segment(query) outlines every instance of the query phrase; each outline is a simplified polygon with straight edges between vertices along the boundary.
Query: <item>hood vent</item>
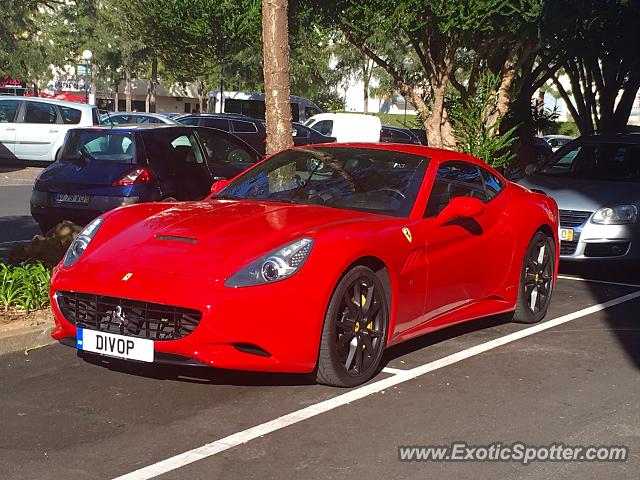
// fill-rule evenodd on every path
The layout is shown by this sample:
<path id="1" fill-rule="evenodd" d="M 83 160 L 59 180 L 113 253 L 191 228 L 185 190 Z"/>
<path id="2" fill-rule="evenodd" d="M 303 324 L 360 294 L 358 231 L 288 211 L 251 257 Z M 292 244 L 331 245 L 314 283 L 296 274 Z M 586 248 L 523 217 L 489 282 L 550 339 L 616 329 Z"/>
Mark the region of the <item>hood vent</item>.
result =
<path id="1" fill-rule="evenodd" d="M 189 243 L 193 244 L 197 243 L 197 239 L 195 238 L 181 236 L 171 235 L 156 235 L 155 238 L 159 240 L 173 241 L 180 242 Z"/>

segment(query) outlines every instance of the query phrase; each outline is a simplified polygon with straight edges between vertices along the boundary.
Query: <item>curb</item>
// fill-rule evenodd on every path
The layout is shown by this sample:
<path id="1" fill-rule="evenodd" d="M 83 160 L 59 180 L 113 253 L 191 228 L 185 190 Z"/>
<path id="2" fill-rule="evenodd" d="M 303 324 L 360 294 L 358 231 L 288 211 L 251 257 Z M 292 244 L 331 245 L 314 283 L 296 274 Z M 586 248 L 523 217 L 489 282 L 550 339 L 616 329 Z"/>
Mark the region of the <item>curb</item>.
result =
<path id="1" fill-rule="evenodd" d="M 53 322 L 46 322 L 48 323 L 8 331 L 0 336 L 0 355 L 23 351 L 26 353 L 27 350 L 49 345 L 55 343 L 51 335 L 54 326 Z"/>

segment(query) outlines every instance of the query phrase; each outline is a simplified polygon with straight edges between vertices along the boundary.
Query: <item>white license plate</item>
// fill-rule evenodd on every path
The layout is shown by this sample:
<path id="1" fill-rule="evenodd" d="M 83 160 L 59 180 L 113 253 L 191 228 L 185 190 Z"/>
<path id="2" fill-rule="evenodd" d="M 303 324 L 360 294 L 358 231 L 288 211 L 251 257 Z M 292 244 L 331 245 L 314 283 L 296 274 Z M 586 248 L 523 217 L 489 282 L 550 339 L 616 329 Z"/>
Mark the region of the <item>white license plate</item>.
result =
<path id="1" fill-rule="evenodd" d="M 559 233 L 559 239 L 562 241 L 573 241 L 574 234 L 574 230 L 572 229 L 560 228 Z"/>
<path id="2" fill-rule="evenodd" d="M 73 194 L 63 193 L 59 193 L 54 195 L 54 203 L 80 204 L 87 205 L 91 199 L 90 195 Z"/>
<path id="3" fill-rule="evenodd" d="M 76 341 L 78 349 L 124 359 L 138 360 L 144 362 L 153 362 L 154 358 L 154 354 L 153 341 L 151 340 L 95 331 L 81 328 L 77 328 Z"/>

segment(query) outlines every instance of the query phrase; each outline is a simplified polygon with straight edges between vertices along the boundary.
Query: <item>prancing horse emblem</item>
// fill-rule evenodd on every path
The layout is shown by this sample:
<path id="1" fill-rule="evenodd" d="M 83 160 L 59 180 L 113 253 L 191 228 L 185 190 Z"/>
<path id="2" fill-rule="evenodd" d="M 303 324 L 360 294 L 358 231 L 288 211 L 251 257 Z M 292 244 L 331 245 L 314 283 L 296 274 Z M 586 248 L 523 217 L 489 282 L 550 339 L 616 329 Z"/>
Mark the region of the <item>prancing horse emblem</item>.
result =
<path id="1" fill-rule="evenodd" d="M 115 323 L 117 323 L 118 326 L 123 327 L 121 326 L 126 326 L 128 322 L 122 310 L 122 306 L 117 306 L 115 310 L 112 312 L 111 317 L 111 321 Z"/>

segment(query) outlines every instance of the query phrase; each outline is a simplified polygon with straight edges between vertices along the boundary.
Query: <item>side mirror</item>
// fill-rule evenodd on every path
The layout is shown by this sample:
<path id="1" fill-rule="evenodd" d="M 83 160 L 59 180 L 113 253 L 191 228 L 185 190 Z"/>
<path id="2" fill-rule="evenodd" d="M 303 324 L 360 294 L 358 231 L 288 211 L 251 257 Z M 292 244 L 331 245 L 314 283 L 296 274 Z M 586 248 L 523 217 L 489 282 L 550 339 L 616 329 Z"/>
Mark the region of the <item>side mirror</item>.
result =
<path id="1" fill-rule="evenodd" d="M 475 218 L 485 212 L 485 206 L 483 202 L 476 198 L 470 197 L 454 197 L 449 203 L 440 213 L 435 219 L 436 225 L 444 225 L 457 218 Z"/>
<path id="2" fill-rule="evenodd" d="M 230 180 L 225 179 L 221 179 L 217 181 L 216 181 L 211 185 L 211 189 L 210 191 L 212 195 L 217 193 L 220 191 L 230 183 Z"/>

